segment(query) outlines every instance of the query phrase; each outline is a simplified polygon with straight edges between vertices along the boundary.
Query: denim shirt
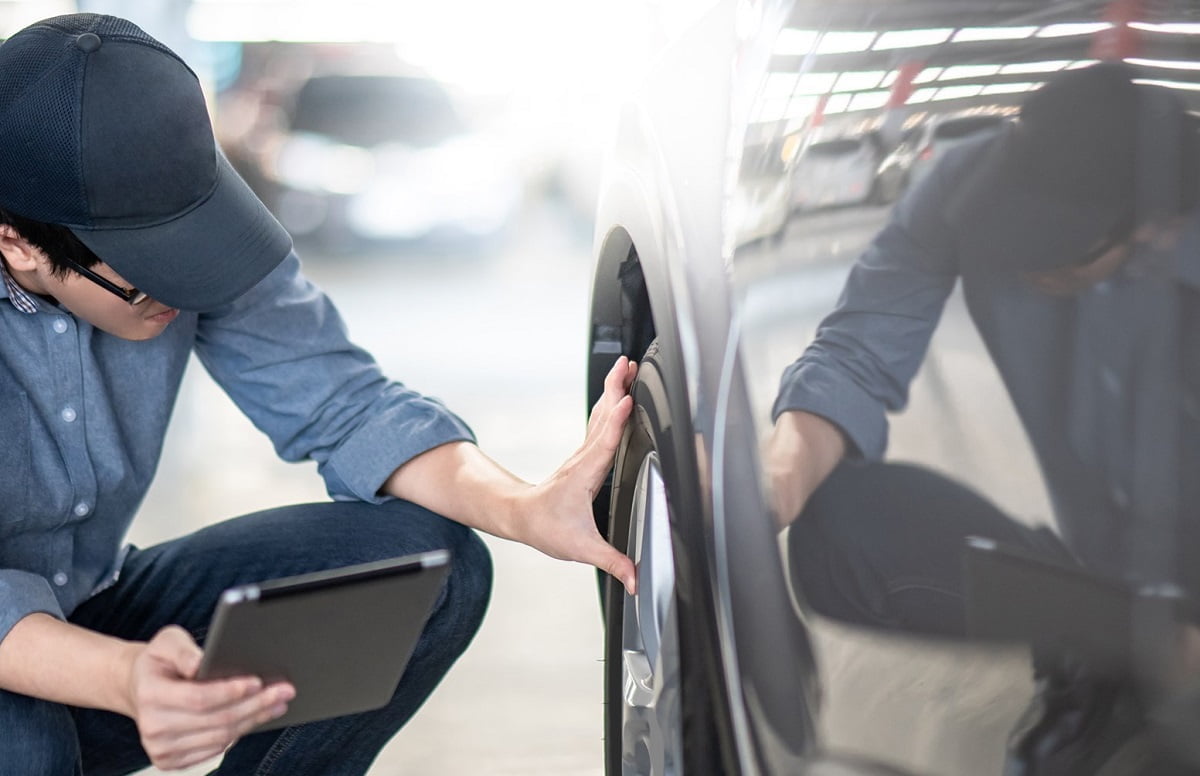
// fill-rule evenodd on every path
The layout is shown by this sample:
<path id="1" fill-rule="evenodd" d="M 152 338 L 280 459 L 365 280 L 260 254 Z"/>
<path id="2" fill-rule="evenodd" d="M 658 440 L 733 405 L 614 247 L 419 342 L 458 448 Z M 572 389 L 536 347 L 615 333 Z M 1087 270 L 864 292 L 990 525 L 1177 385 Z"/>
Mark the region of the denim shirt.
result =
<path id="1" fill-rule="evenodd" d="M 124 536 L 154 476 L 171 412 L 191 353 L 195 352 L 205 368 L 257 427 L 270 437 L 278 454 L 287 461 L 314 460 L 333 499 L 381 502 L 378 490 L 397 467 L 418 454 L 448 441 L 474 441 L 470 429 L 439 402 L 386 379 L 370 355 L 348 341 L 343 321 L 327 297 L 302 276 L 298 258 L 292 253 L 268 276 L 238 300 L 218 310 L 201 314 L 182 312 L 158 338 L 134 343 L 105 333 L 50 302 L 40 299 L 33 314 L 19 310 L 0 283 L 0 518 L 0 641 L 23 616 L 41 611 L 63 619 L 83 601 L 112 582 L 119 570 Z"/>
<path id="2" fill-rule="evenodd" d="M 901 409 L 949 294 L 960 281 L 968 310 L 998 370 L 1037 455 L 1063 537 L 1082 561 L 1120 576 L 1138 575 L 1129 568 L 1144 562 L 1133 557 L 1148 535 L 1167 541 L 1178 534 L 1181 505 L 1192 505 L 1197 497 L 1182 471 L 1194 464 L 1200 402 L 1192 348 L 1200 339 L 1195 309 L 1200 280 L 1200 230 L 1194 215 L 1181 230 L 1165 272 L 1141 272 L 1133 261 L 1112 277 L 1072 296 L 1052 296 L 1038 291 L 1014 274 L 997 271 L 1011 256 L 957 228 L 948 214 L 981 146 L 975 143 L 955 149 L 896 205 L 891 218 L 854 265 L 835 310 L 822 321 L 813 342 L 784 373 L 772 414 L 802 409 L 830 420 L 845 433 L 850 460 L 879 460 L 887 448 L 887 412 Z"/>

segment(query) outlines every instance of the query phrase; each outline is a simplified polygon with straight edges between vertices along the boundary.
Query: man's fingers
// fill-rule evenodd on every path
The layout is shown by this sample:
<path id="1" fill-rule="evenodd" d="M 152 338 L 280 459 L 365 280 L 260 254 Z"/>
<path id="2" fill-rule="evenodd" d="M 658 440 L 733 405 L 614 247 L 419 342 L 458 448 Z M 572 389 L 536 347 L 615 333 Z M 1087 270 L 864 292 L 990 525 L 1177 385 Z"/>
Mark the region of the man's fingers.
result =
<path id="1" fill-rule="evenodd" d="M 604 385 L 604 392 L 594 406 L 588 422 L 587 430 L 589 435 L 599 426 L 607 422 L 608 417 L 614 407 L 618 405 L 629 392 L 637 372 L 637 364 L 622 356 L 607 374 Z"/>
<path id="2" fill-rule="evenodd" d="M 159 725 L 149 731 L 147 749 L 158 754 L 155 761 L 161 768 L 169 764 L 173 768 L 185 767 L 218 755 L 251 730 L 284 714 L 289 701 L 296 696 L 291 684 L 281 683 L 262 688 L 257 679 L 259 690 L 251 695 L 215 708 L 209 705 L 212 699 L 238 685 L 245 685 L 241 680 L 200 685 L 203 689 L 212 690 L 204 711 L 196 711 L 191 709 L 166 712 Z"/>
<path id="3" fill-rule="evenodd" d="M 263 689 L 262 680 L 256 677 L 239 677 L 230 679 L 198 683 L 187 686 L 190 694 L 187 709 L 197 713 L 213 713 L 222 711 L 254 699 Z"/>
<path id="4" fill-rule="evenodd" d="M 630 558 L 617 550 L 601 538 L 595 553 L 597 557 L 591 563 L 601 569 L 621 582 L 628 594 L 632 595 L 636 594 L 636 567 Z"/>
<path id="5" fill-rule="evenodd" d="M 605 393 L 617 396 L 621 396 L 628 392 L 636 375 L 637 364 L 622 355 L 610 370 L 605 379 Z"/>
<path id="6" fill-rule="evenodd" d="M 181 676 L 189 679 L 194 677 L 199 668 L 203 653 L 187 631 L 177 626 L 169 626 L 159 631 L 149 644 L 149 649 L 154 656 L 169 663 Z"/>

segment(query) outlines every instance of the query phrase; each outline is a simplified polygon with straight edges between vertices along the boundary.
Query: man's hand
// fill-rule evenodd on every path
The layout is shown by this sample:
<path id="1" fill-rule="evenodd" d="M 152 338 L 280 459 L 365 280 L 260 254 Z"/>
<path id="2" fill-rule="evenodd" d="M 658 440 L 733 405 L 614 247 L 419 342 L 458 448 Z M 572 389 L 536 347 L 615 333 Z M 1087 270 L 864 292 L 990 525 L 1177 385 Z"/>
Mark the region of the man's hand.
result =
<path id="1" fill-rule="evenodd" d="M 394 470 L 380 492 L 416 503 L 450 519 L 503 538 L 519 541 L 556 558 L 590 563 L 618 578 L 631 593 L 636 585 L 633 563 L 605 541 L 596 528 L 591 505 L 609 469 L 634 403 L 628 394 L 636 373 L 636 364 L 621 356 L 606 377 L 604 392 L 592 410 L 583 445 L 547 480 L 536 486 L 521 480 L 494 462 L 469 442 L 450 442 L 426 451 Z"/>
<path id="2" fill-rule="evenodd" d="M 136 645 L 129 673 L 128 696 L 130 715 L 136 722 L 143 746 L 155 766 L 163 770 L 181 769 L 220 755 L 242 736 L 255 727 L 282 715 L 296 692 L 290 684 L 278 683 L 264 687 L 259 678 L 247 677 L 201 682 L 194 680 L 203 653 L 184 629 L 172 626 L 163 629 L 148 643 Z"/>
<path id="3" fill-rule="evenodd" d="M 776 518 L 781 530 L 797 518 L 811 495 L 843 457 L 846 445 L 840 429 L 822 417 L 801 411 L 787 411 L 780 415 L 766 444 L 764 462 Z"/>
<path id="4" fill-rule="evenodd" d="M 594 521 L 591 505 L 609 470 L 633 406 L 629 391 L 637 372 L 637 365 L 622 356 L 606 376 L 603 394 L 595 405 L 590 416 L 583 445 L 550 477 L 519 496 L 518 511 L 525 516 L 514 523 L 515 538 L 555 558 L 589 563 L 617 578 L 631 595 L 636 591 L 636 574 L 633 561 L 614 548 L 599 534 Z"/>

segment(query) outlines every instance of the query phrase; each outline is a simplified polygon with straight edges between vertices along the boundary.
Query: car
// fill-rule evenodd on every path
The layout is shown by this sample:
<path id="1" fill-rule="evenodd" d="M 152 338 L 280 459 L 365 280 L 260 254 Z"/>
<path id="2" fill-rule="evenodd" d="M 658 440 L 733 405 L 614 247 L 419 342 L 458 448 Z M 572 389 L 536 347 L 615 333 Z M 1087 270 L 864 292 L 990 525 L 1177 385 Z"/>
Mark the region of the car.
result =
<path id="1" fill-rule="evenodd" d="M 877 240 L 901 235 L 888 224 L 949 168 L 935 160 L 919 187 L 900 187 L 894 206 L 816 210 L 790 222 L 784 241 L 746 239 L 766 233 L 747 206 L 747 182 L 798 148 L 791 184 L 804 192 L 803 157 L 869 154 L 861 138 L 872 131 L 894 145 L 906 129 L 947 127 L 966 114 L 1013 115 L 1051 81 L 1103 61 L 1128 61 L 1144 83 L 1200 116 L 1200 21 L 1193 0 L 1161 0 L 1157 3 L 923 0 L 719 0 L 665 48 L 624 104 L 598 198 L 586 365 L 588 407 L 603 394 L 603 376 L 620 355 L 639 362 L 632 415 L 595 508 L 596 526 L 639 567 L 636 593 L 602 576 L 605 772 L 610 776 L 802 774 L 806 776 L 973 776 L 1018 772 L 1012 741 L 1037 731 L 1038 701 L 1090 691 L 1085 672 L 1055 672 L 1062 695 L 1047 696 L 1045 662 L 1064 663 L 1070 654 L 1117 659 L 1127 695 L 1151 705 L 1151 734 L 1138 734 L 1132 718 L 1101 711 L 1095 734 L 1081 736 L 1082 769 L 1054 773 L 1124 774 L 1168 772 L 1136 765 L 1168 749 L 1188 773 L 1200 770 L 1200 707 L 1190 689 L 1198 675 L 1178 646 L 1195 630 L 1181 615 L 1181 589 L 1163 582 L 1132 589 L 1124 578 L 1095 576 L 981 542 L 952 548 L 970 561 L 967 633 L 862 623 L 824 609 L 809 582 L 847 557 L 782 510 L 772 454 L 773 409 L 789 366 L 812 344 L 858 259 Z M 1055 535 L 1057 506 L 1017 405 L 973 320 L 989 314 L 949 281 L 941 319 L 911 386 L 897 385 L 886 461 L 939 474 L 986 498 L 1029 530 Z M 1151 519 L 1134 526 L 1116 554 L 1118 565 L 1136 569 L 1186 543 L 1168 522 Z M 1011 130 L 1008 124 L 973 136 L 944 155 L 965 170 Z M 903 534 L 882 541 L 882 551 L 912 562 L 939 551 Z M 867 198 L 875 166 L 861 163 L 844 195 L 827 200 Z M 919 563 L 886 594 L 919 596 L 926 585 Z M 830 593 L 862 597 L 881 583 L 864 571 Z M 1087 256 L 1112 256 L 1130 235 L 1123 231 L 1087 249 Z M 960 217 L 950 208 L 923 215 L 934 230 Z M 1184 160 L 1167 152 L 1156 170 L 1184 170 Z M 1097 377 L 1088 384 L 1117 396 L 1122 385 Z M 796 193 L 805 208 L 826 204 L 816 193 Z M 909 323 L 898 316 L 880 328 L 900 332 Z M 1104 169 L 1109 157 L 1098 156 L 1082 174 Z M 877 368 L 868 355 L 854 362 L 864 371 Z M 1108 745 L 1129 759 L 1106 761 Z"/>
<path id="2" fill-rule="evenodd" d="M 810 142 L 800 153 L 792 172 L 793 210 L 806 211 L 866 202 L 874 196 L 876 171 L 882 158 L 880 142 L 877 134 L 869 133 Z"/>
<path id="3" fill-rule="evenodd" d="M 907 187 L 916 184 L 951 148 L 966 142 L 982 133 L 998 132 L 1010 118 L 1005 113 L 967 113 L 960 115 L 934 116 L 925 123 L 908 132 L 904 140 L 880 164 L 877 174 L 877 182 L 880 198 L 888 202 L 895 201 Z"/>
<path id="4" fill-rule="evenodd" d="M 739 225 L 737 241 L 740 246 L 766 239 L 778 242 L 784 239 L 791 212 L 791 181 L 781 143 L 773 143 L 769 145 L 746 147 L 743 160 L 739 168 L 739 180 L 735 192 L 733 217 Z"/>
<path id="5" fill-rule="evenodd" d="M 442 239 L 480 243 L 501 233 L 520 206 L 524 192 L 519 163 L 502 140 L 468 120 L 449 90 L 435 79 L 416 73 L 331 72 L 314 73 L 275 97 L 270 116 L 258 119 L 254 141 L 229 150 L 245 177 L 274 214 L 298 240 L 316 240 L 333 249 L 372 243 L 399 244 Z"/>

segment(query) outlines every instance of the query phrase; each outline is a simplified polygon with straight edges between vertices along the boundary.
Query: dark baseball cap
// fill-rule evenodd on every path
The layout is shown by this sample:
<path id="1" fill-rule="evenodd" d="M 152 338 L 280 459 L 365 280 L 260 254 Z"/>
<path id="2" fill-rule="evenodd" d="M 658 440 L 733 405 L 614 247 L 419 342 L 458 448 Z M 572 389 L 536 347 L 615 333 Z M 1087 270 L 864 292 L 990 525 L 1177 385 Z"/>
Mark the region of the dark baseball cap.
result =
<path id="1" fill-rule="evenodd" d="M 1162 88 L 1137 83 L 1137 69 L 1122 63 L 1101 63 L 1059 74 L 1029 96 L 1021 107 L 1019 121 L 979 147 L 972 174 L 956 194 L 948 215 L 974 243 L 1003 256 L 1004 270 L 1046 270 L 1085 262 L 1099 245 L 1123 237 L 1155 211 L 1154 191 L 1178 191 L 1178 199 L 1165 205 L 1169 212 L 1182 212 L 1194 200 L 1196 136 L 1179 101 Z M 1150 150 L 1166 156 L 1172 179 L 1149 179 Z"/>
<path id="2" fill-rule="evenodd" d="M 208 310 L 238 298 L 277 266 L 291 250 L 291 238 L 233 169 L 215 142 L 202 89 L 195 74 L 177 55 L 128 20 L 96 14 L 74 14 L 45 19 L 19 31 L 0 45 L 0 207 L 29 219 L 65 226 L 127 281 L 164 304 L 189 310 Z"/>

